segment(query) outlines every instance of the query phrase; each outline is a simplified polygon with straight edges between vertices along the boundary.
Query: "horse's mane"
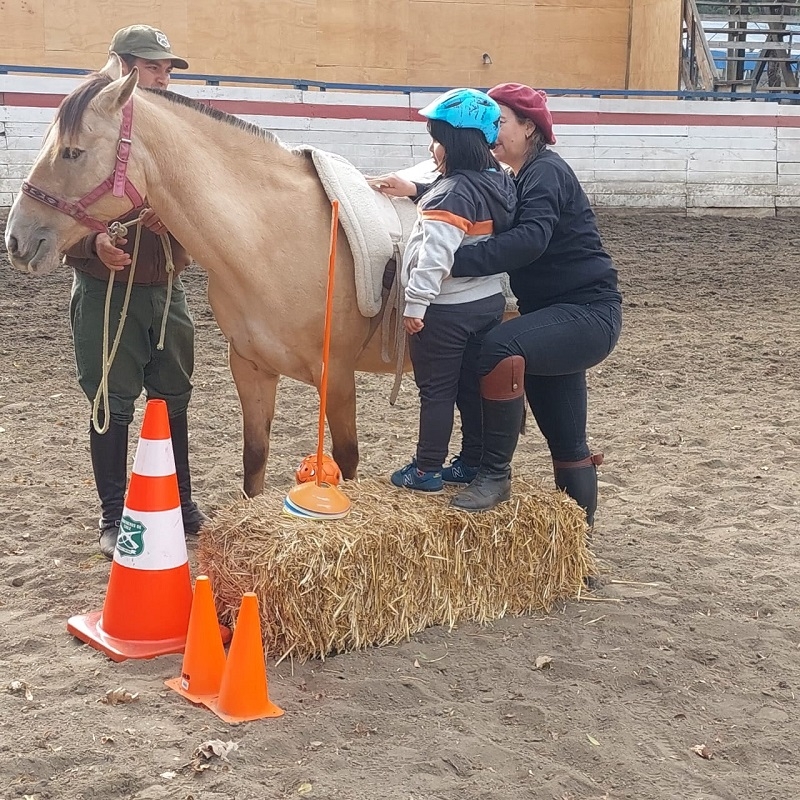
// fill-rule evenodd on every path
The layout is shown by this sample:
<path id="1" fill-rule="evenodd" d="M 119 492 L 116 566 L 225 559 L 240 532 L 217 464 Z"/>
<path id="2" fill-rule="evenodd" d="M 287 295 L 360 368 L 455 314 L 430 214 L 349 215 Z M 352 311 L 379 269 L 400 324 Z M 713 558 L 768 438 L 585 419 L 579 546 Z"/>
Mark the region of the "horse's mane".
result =
<path id="1" fill-rule="evenodd" d="M 156 89 L 144 89 L 148 93 L 162 97 L 170 102 L 188 107 L 204 115 L 225 123 L 265 140 L 283 147 L 282 143 L 278 137 L 270 131 L 240 118 L 222 111 L 198 100 L 166 90 Z"/>
<path id="2" fill-rule="evenodd" d="M 57 117 L 58 131 L 57 145 L 59 150 L 63 144 L 70 142 L 79 131 L 83 115 L 88 107 L 101 91 L 111 83 L 111 78 L 103 73 L 94 73 L 88 77 L 87 81 L 66 97 L 60 105 Z M 270 131 L 236 117 L 197 100 L 165 90 L 157 89 L 143 89 L 149 93 L 161 97 L 170 102 L 188 107 L 202 114 L 235 127 L 261 139 L 284 147 L 279 138 Z"/>

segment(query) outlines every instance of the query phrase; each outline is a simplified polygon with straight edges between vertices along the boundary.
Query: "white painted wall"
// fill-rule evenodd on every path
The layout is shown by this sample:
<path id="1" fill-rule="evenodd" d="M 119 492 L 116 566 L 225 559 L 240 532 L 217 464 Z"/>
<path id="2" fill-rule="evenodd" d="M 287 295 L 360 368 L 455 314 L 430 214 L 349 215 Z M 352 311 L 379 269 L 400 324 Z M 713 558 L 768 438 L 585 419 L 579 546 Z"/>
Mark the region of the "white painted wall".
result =
<path id="1" fill-rule="evenodd" d="M 557 151 L 572 165 L 596 207 L 668 208 L 691 213 L 730 210 L 771 215 L 783 209 L 800 208 L 800 108 L 769 103 L 635 100 L 551 97 L 550 106 L 556 116 Z M 310 144 L 341 154 L 369 175 L 404 168 L 427 158 L 428 137 L 423 122 L 370 120 L 371 108 L 421 108 L 432 96 L 283 90 L 243 87 L 219 87 L 184 85 L 176 81 L 174 90 L 196 97 L 278 104 L 268 115 L 240 112 L 244 118 L 271 129 L 289 145 Z M 14 93 L 63 95 L 79 84 L 75 79 L 14 76 L 0 76 L 0 208 L 10 205 L 38 151 L 55 109 L 4 104 L 2 99 Z M 364 118 L 340 119 L 325 116 L 328 107 L 357 106 L 364 109 Z M 280 105 L 297 109 L 299 103 L 315 107 L 317 116 L 282 116 Z M 671 116 L 660 124 L 651 124 L 654 114 Z"/>

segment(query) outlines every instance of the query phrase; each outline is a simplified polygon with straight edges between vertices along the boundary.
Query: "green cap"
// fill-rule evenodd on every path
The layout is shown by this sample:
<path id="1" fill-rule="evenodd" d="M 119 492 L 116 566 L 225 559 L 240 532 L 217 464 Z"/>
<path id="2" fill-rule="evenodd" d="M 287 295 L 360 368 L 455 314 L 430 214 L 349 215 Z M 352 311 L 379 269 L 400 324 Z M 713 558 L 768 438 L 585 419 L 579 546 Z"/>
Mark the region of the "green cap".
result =
<path id="1" fill-rule="evenodd" d="M 139 58 L 151 60 L 171 60 L 174 67 L 180 69 L 188 69 L 188 62 L 172 53 L 170 43 L 166 35 L 162 31 L 146 25 L 133 25 L 116 31 L 108 51 L 120 55 L 131 55 Z"/>

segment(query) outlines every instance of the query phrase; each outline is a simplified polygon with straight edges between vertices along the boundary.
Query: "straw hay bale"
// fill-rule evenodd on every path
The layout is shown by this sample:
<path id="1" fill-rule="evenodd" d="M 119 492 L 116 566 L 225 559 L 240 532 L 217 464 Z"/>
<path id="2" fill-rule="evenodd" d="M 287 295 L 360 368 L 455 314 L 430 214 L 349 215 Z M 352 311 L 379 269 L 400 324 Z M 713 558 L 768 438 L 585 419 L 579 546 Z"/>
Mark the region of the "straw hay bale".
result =
<path id="1" fill-rule="evenodd" d="M 200 537 L 199 562 L 202 571 L 210 577 L 222 619 L 231 623 L 244 592 L 254 591 L 258 597 L 265 643 L 271 657 L 310 658 L 401 641 L 429 626 L 469 621 L 484 623 L 504 616 L 550 610 L 556 601 L 578 595 L 584 577 L 595 572 L 594 560 L 586 545 L 586 525 L 582 510 L 564 494 L 515 480 L 512 501 L 480 515 L 460 512 L 447 505 L 452 492 L 427 496 L 393 488 L 382 481 L 347 482 L 343 488 L 352 501 L 352 511 L 344 520 L 323 522 L 297 519 L 281 512 L 285 491 L 274 489 L 252 500 L 242 500 L 219 512 Z"/>

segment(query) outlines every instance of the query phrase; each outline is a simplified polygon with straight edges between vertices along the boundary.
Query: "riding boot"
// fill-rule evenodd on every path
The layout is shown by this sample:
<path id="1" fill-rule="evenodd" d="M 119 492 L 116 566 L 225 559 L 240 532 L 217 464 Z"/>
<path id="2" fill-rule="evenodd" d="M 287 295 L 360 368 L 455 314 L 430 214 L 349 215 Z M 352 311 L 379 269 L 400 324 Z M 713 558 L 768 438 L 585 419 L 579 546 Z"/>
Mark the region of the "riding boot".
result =
<path id="1" fill-rule="evenodd" d="M 101 505 L 102 515 L 99 522 L 99 544 L 102 554 L 109 559 L 113 559 L 121 519 L 123 512 L 127 479 L 128 426 L 111 421 L 106 434 L 98 434 L 90 423 L 90 452 L 95 483 Z"/>
<path id="2" fill-rule="evenodd" d="M 511 484 L 511 472 L 510 463 L 518 441 L 525 408 L 524 389 L 524 376 L 525 360 L 520 356 L 511 356 L 504 359 L 488 374 L 481 379 L 481 391 L 483 418 L 483 449 L 480 467 L 477 475 L 467 488 L 456 495 L 451 502 L 452 507 L 473 512 L 490 510 L 500 503 L 510 498 Z"/>
<path id="3" fill-rule="evenodd" d="M 557 488 L 563 490 L 581 507 L 585 510 L 587 523 L 591 533 L 597 506 L 597 466 L 603 463 L 603 453 L 598 453 L 581 460 L 573 462 L 568 462 L 553 460 L 555 483 Z"/>
<path id="4" fill-rule="evenodd" d="M 174 457 L 176 469 L 185 535 L 197 535 L 202 527 L 209 519 L 198 507 L 192 499 L 192 490 L 189 464 L 188 439 L 188 425 L 187 412 L 185 411 L 180 414 L 169 419 Z"/>

